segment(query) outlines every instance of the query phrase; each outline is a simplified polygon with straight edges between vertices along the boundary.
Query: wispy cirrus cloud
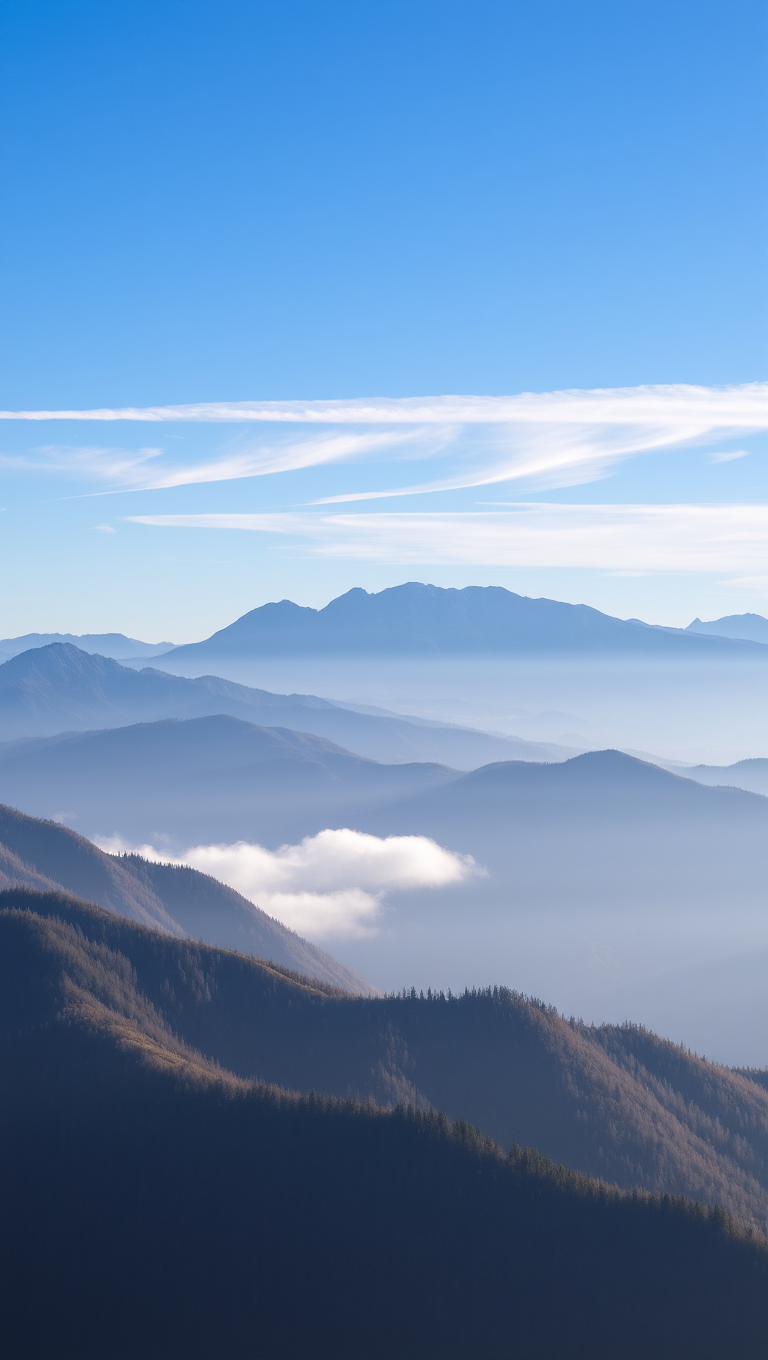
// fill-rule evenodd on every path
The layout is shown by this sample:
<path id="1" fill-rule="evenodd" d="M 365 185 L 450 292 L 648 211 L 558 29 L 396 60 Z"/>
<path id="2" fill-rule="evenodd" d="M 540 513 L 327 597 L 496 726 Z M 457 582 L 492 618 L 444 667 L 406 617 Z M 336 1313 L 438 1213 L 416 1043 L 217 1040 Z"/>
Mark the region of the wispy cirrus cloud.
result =
<path id="1" fill-rule="evenodd" d="M 381 466 L 374 486 L 349 486 L 317 501 L 326 504 L 463 489 L 507 482 L 531 489 L 568 486 L 596 480 L 626 458 L 768 431 L 768 383 L 713 388 L 685 385 L 570 391 L 486 397 L 468 396 L 372 400 L 212 403 L 160 407 L 49 411 L 0 412 L 0 419 L 27 421 L 62 420 L 117 422 L 241 424 L 266 427 L 322 427 L 322 433 L 280 439 L 258 436 L 251 447 L 186 464 L 164 462 L 141 474 L 138 468 L 123 468 L 115 461 L 114 485 L 148 490 L 259 476 L 341 462 L 377 461 Z M 386 464 L 411 459 L 440 459 L 436 473 L 398 480 Z"/>
<path id="2" fill-rule="evenodd" d="M 391 892 L 419 887 L 438 888 L 463 881 L 480 871 L 473 858 L 454 853 L 423 836 L 394 836 L 383 838 L 344 828 L 327 829 L 297 845 L 285 845 L 274 851 L 249 842 L 194 846 L 171 862 L 189 865 L 230 885 L 269 914 L 300 933 L 314 939 L 364 936 L 374 932 L 386 896 Z M 131 847 L 147 859 L 168 862 L 168 856 L 149 845 L 130 847 L 118 837 L 100 841 L 102 848 L 115 854 Z"/>
<path id="3" fill-rule="evenodd" d="M 339 514 L 303 513 L 147 515 L 130 517 L 133 522 L 159 527 L 196 528 L 263 532 L 297 538 L 309 555 L 419 565 L 454 565 L 589 568 L 613 572 L 707 572 L 760 574 L 768 570 L 768 504 L 716 505 L 582 505 L 521 502 L 499 509 L 477 512 L 343 513 Z"/>
<path id="4" fill-rule="evenodd" d="M 117 491 L 159 490 L 199 484 L 222 482 L 297 470 L 364 457 L 385 451 L 390 455 L 402 445 L 427 457 L 451 437 L 435 427 L 410 431 L 348 432 L 327 433 L 299 440 L 285 440 L 225 452 L 209 460 L 184 464 L 160 462 L 165 452 L 162 448 L 145 448 L 135 451 L 111 447 L 83 446 L 44 446 L 24 455 L 0 455 L 0 467 L 10 471 L 51 473 L 110 486 Z"/>
<path id="5" fill-rule="evenodd" d="M 602 424 L 626 425 L 639 421 L 688 426 L 693 431 L 706 427 L 761 428 L 765 427 L 768 384 L 756 383 L 715 387 L 688 385 L 648 385 L 632 388 L 578 390 L 499 396 L 443 396 L 439 397 L 300 401 L 255 401 L 78 410 L 0 411 L 0 420 L 73 420 L 104 421 L 329 424 L 335 425 L 430 424 L 468 425 L 521 423 Z"/>
<path id="6" fill-rule="evenodd" d="M 733 461 L 749 456 L 749 450 L 740 449 L 736 450 L 717 451 L 710 454 L 710 461 L 714 463 L 721 463 Z"/>
<path id="7" fill-rule="evenodd" d="M 152 476 L 146 469 L 163 456 L 163 449 L 158 447 L 141 448 L 136 450 L 96 445 L 45 445 L 24 454 L 0 454 L 0 468 L 10 472 L 28 472 L 67 476 L 96 483 L 119 483 L 132 484 Z"/>

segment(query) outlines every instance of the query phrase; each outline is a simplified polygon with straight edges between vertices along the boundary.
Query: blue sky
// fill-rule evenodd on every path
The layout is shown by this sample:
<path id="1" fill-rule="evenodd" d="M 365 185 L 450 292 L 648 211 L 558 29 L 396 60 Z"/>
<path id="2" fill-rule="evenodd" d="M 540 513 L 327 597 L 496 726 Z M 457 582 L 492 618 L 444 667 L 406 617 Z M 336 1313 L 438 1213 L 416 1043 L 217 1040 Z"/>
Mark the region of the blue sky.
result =
<path id="1" fill-rule="evenodd" d="M 0 173 L 5 190 L 0 232 L 0 406 L 7 412 L 144 411 L 145 419 L 4 420 L 0 425 L 3 591 L 0 632 L 119 629 L 150 638 L 197 638 L 270 597 L 319 604 L 355 583 L 373 590 L 408 578 L 447 584 L 496 583 L 669 623 L 768 606 L 768 524 L 766 374 L 768 301 L 766 159 L 768 14 L 761 0 L 472 3 L 191 0 L 108 4 L 6 0 L 0 12 Z M 494 398 L 540 394 L 533 406 L 443 403 L 445 393 Z"/>

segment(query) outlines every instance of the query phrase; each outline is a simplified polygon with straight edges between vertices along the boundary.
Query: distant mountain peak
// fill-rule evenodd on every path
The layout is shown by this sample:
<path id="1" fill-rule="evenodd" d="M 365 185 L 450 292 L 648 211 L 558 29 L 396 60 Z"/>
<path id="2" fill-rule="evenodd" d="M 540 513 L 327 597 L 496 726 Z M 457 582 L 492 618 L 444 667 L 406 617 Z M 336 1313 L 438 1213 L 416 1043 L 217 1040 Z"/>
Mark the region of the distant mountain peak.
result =
<path id="1" fill-rule="evenodd" d="M 687 627 L 686 632 L 695 634 L 768 644 L 768 619 L 758 614 L 748 612 L 743 614 L 726 616 L 712 621 L 703 621 L 697 617 Z"/>
<path id="2" fill-rule="evenodd" d="M 171 650 L 175 644 L 168 642 L 153 644 L 143 642 L 120 633 L 91 634 L 79 635 L 56 633 L 32 633 L 18 637 L 0 640 L 0 661 L 30 650 L 56 643 L 74 644 L 79 650 L 92 654 L 98 654 L 120 660 L 159 656 Z"/>
<path id="3" fill-rule="evenodd" d="M 175 648 L 168 660 L 308 654 L 431 655 L 454 654 L 629 654 L 662 657 L 707 654 L 747 654 L 748 643 L 721 638 L 695 636 L 697 631 L 656 627 L 635 619 L 621 620 L 588 606 L 520 595 L 499 586 L 442 587 L 411 581 L 372 594 L 358 586 L 333 599 L 321 609 L 299 606 L 288 600 L 258 606 L 202 642 Z"/>

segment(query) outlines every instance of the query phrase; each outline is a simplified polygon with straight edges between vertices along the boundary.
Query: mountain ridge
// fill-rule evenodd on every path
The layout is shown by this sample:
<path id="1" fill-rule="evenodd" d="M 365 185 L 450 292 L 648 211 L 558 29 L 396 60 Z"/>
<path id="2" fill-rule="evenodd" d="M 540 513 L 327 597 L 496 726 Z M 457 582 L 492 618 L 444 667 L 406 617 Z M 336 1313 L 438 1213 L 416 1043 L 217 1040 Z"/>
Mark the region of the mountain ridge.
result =
<path id="1" fill-rule="evenodd" d="M 0 912 L 0 1051 L 5 1099 L 0 1107 L 0 1264 L 6 1293 L 0 1332 L 15 1360 L 55 1354 L 63 1359 L 205 1360 L 212 1354 L 290 1360 L 297 1355 L 360 1356 L 361 1337 L 370 1360 L 439 1354 L 453 1360 L 478 1353 L 503 1360 L 513 1341 L 516 1360 L 567 1354 L 570 1360 L 759 1360 L 768 1325 L 768 1247 L 764 1238 L 716 1211 L 669 1196 L 628 1195 L 513 1146 L 508 1155 L 465 1123 L 452 1124 L 443 1114 L 403 1107 L 390 1111 L 316 1095 L 303 1097 L 239 1078 L 188 1046 L 165 1018 L 173 999 L 198 1011 L 216 1000 L 205 996 L 206 967 L 254 969 L 249 961 L 194 947 L 61 899 L 50 916 L 33 909 L 40 895 L 26 893 Z M 264 984 L 295 996 L 302 984 L 275 972 Z M 180 951 L 181 970 L 152 952 Z M 347 1004 L 315 988 L 320 1005 Z"/>
<path id="2" fill-rule="evenodd" d="M 0 888 L 9 889 L 15 885 L 44 890 L 63 890 L 77 895 L 118 916 L 178 938 L 214 938 L 220 945 L 263 957 L 342 988 L 376 995 L 376 989 L 324 952 L 260 910 L 233 889 L 204 874 L 185 866 L 150 862 L 137 855 L 110 855 L 65 826 L 22 814 L 15 809 L 0 805 Z"/>
<path id="3" fill-rule="evenodd" d="M 71 924 L 92 945 L 117 951 L 129 963 L 139 991 L 167 1031 L 188 1048 L 243 1081 L 255 1080 L 308 1095 L 313 1091 L 392 1109 L 400 1105 L 445 1112 L 453 1121 L 463 1119 L 500 1145 L 523 1144 L 576 1172 L 617 1184 L 623 1189 L 678 1194 L 720 1207 L 764 1233 L 768 1227 L 768 1093 L 757 1080 L 700 1058 L 638 1026 L 589 1026 L 562 1018 L 553 1007 L 503 988 L 475 989 L 453 996 L 414 993 L 363 1000 L 280 967 L 189 941 L 147 935 L 145 928 L 60 893 L 0 892 L 0 911 L 19 910 Z"/>
<path id="4" fill-rule="evenodd" d="M 685 631 L 702 635 L 719 636 L 733 639 L 753 641 L 762 644 L 768 643 L 768 618 L 752 613 L 745 613 L 740 615 L 728 615 L 712 621 L 705 622 L 698 618 L 694 619 Z"/>
<path id="5" fill-rule="evenodd" d="M 128 637 L 121 633 L 87 634 L 77 635 L 66 633 L 30 633 L 13 638 L 0 639 L 0 656 L 3 661 L 28 650 L 55 643 L 73 644 L 86 653 L 102 655 L 115 660 L 157 657 L 177 645 L 166 641 L 152 644 Z"/>
<path id="6" fill-rule="evenodd" d="M 0 666 L 0 741 L 52 735 L 69 731 L 124 726 L 135 722 L 225 714 L 269 726 L 287 727 L 326 738 L 362 756 L 391 763 L 429 759 L 466 768 L 500 758 L 548 759 L 571 753 L 566 748 L 383 712 L 372 714 L 309 694 L 276 694 L 210 675 L 187 679 L 149 666 L 137 671 L 109 658 L 85 653 L 69 644 L 54 644 L 19 654 Z"/>
<path id="7" fill-rule="evenodd" d="M 286 600 L 257 607 L 203 641 L 177 647 L 165 655 L 165 665 L 223 657 L 303 654 L 374 654 L 569 653 L 584 654 L 610 652 L 660 657 L 701 656 L 768 658 L 760 643 L 698 635 L 692 632 L 648 625 L 638 620 L 621 620 L 590 607 L 522 596 L 496 586 L 449 589 L 413 582 L 371 594 L 356 586 L 318 611 Z"/>

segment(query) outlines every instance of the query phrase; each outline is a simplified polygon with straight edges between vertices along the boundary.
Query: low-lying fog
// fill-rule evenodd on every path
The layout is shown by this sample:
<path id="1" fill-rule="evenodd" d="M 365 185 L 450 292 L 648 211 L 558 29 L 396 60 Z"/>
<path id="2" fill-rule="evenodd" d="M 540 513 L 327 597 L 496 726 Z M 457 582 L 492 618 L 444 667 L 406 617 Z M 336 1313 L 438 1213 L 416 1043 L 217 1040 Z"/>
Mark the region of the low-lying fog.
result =
<path id="1" fill-rule="evenodd" d="M 613 747 L 651 753 L 675 761 L 722 764 L 768 753 L 768 661 L 720 662 L 711 658 L 666 663 L 608 658 L 581 660 L 568 657 L 515 658 L 453 655 L 428 657 L 266 657 L 257 662 L 217 659 L 216 672 L 245 684 L 278 692 L 306 692 L 345 702 L 377 706 L 430 719 L 464 724 L 582 749 Z M 177 674 L 200 675 L 206 669 L 159 659 L 153 663 Z"/>
<path id="2" fill-rule="evenodd" d="M 509 985 L 593 1022 L 634 1020 L 713 1058 L 736 1065 L 768 1066 L 768 910 L 765 867 L 768 803 L 755 795 L 698 790 L 668 812 L 664 793 L 649 787 L 634 812 L 630 795 L 603 782 L 603 803 L 579 792 L 532 797 L 523 789 L 505 812 L 491 789 L 482 808 L 473 794 L 446 811 L 452 792 L 415 793 L 393 813 L 367 812 L 356 795 L 335 811 L 333 781 L 308 811 L 302 811 L 309 775 L 301 774 L 282 815 L 272 775 L 252 816 L 243 802 L 246 787 L 215 770 L 203 780 L 211 805 L 186 782 L 159 799 L 163 778 L 143 766 L 135 772 L 143 797 L 124 779 L 133 812 L 125 819 L 88 777 L 79 816 L 63 818 L 85 835 L 145 840 L 222 877 L 239 856 L 205 848 L 244 840 L 270 848 L 269 879 L 260 886 L 263 905 L 382 989 Z M 720 764 L 768 754 L 768 664 L 703 661 L 658 664 L 619 659 L 442 657 L 267 658 L 257 663 L 216 663 L 220 675 L 272 691 L 306 693 L 593 750 L 613 747 L 682 762 Z M 462 872 L 431 887 L 382 882 L 376 889 L 348 874 L 335 883 L 333 900 L 312 903 L 312 875 L 277 847 L 346 826 L 370 836 L 427 836 L 451 856 L 472 855 L 487 877 Z M 60 807 L 75 808 L 76 780 L 68 780 L 70 801 L 45 810 L 37 794 L 25 810 L 50 815 Z M 197 816 L 184 819 L 185 799 L 194 794 Z"/>

